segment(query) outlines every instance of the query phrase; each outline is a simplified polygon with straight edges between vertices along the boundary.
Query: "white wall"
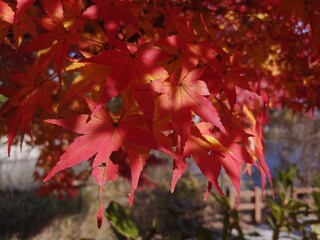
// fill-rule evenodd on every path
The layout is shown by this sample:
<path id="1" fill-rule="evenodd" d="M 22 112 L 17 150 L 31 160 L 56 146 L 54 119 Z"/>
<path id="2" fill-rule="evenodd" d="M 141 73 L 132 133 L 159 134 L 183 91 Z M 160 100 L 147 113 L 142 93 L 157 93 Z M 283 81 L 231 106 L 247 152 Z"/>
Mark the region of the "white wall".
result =
<path id="1" fill-rule="evenodd" d="M 35 167 L 36 162 L 40 154 L 39 147 L 35 147 L 28 145 L 25 143 L 22 144 L 22 151 L 20 151 L 20 145 L 13 145 L 11 148 L 11 155 L 9 159 L 7 152 L 7 139 L 4 137 L 0 139 L 0 190 L 13 189 L 24 190 L 28 190 L 37 187 L 40 183 L 34 181 L 33 174 Z"/>

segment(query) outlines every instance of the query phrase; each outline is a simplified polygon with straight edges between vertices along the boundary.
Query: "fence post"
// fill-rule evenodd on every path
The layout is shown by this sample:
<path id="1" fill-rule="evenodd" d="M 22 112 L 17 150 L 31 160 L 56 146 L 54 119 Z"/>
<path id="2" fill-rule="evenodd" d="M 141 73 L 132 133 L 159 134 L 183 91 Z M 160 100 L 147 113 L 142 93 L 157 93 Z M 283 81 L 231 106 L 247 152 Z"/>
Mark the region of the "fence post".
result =
<path id="1" fill-rule="evenodd" d="M 260 187 L 255 187 L 254 206 L 255 204 L 254 217 L 256 223 L 261 223 L 262 217 L 262 192 Z"/>
<path id="2" fill-rule="evenodd" d="M 229 203 L 231 208 L 235 208 L 236 206 L 236 196 L 235 191 L 231 188 L 228 189 L 229 199 Z"/>

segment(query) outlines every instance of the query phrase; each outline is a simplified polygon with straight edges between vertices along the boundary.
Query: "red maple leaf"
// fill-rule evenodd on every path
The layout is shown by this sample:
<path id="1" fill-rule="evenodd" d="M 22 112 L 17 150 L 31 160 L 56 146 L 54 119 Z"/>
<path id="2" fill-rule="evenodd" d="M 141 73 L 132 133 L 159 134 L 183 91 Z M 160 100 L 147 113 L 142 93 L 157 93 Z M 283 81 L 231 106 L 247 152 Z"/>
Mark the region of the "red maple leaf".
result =
<path id="1" fill-rule="evenodd" d="M 263 189 L 266 184 L 266 177 L 268 177 L 269 182 L 272 187 L 272 180 L 270 172 L 268 167 L 266 163 L 264 152 L 264 140 L 263 127 L 268 121 L 267 112 L 267 107 L 269 100 L 264 90 L 258 87 L 256 94 L 251 92 L 244 92 L 243 95 L 247 95 L 245 99 L 246 104 L 244 107 L 245 113 L 247 116 L 245 120 L 251 126 L 247 130 L 248 133 L 253 136 L 251 146 L 252 144 L 252 151 L 255 156 L 256 162 L 255 161 L 256 166 L 260 169 L 262 181 L 261 180 Z M 254 105 L 259 103 L 262 107 L 259 111 L 255 110 Z"/>
<path id="2" fill-rule="evenodd" d="M 101 90 L 105 84 L 106 77 L 110 72 L 110 67 L 106 67 L 106 66 L 89 63 L 78 62 L 73 63 L 66 68 L 67 72 L 72 73 L 77 71 L 78 75 L 69 86 L 60 101 L 59 109 L 62 109 L 68 102 L 69 104 L 72 99 L 83 96 L 85 93 L 96 90 L 97 85 Z"/>
<path id="3" fill-rule="evenodd" d="M 226 133 L 225 129 L 220 120 L 219 114 L 209 99 L 204 96 L 210 96 L 210 93 L 205 82 L 199 79 L 205 70 L 205 68 L 199 68 L 187 73 L 183 72 L 181 73 L 180 77 L 173 73 L 170 78 L 164 80 L 160 79 L 153 81 L 151 84 L 152 89 L 156 92 L 162 94 L 158 100 L 159 108 L 157 114 L 157 118 L 161 118 L 171 113 L 172 126 L 174 131 L 179 135 L 180 139 L 179 149 L 181 147 L 182 149 L 190 134 L 192 115 L 193 112 L 205 121 L 209 122 L 220 129 L 222 132 Z"/>
<path id="4" fill-rule="evenodd" d="M 0 1 L 0 19 L 8 23 L 13 23 L 14 19 L 14 13 L 12 9 L 6 2 Z"/>
<path id="5" fill-rule="evenodd" d="M 107 75 L 102 97 L 99 107 L 94 110 L 93 115 L 106 102 L 117 95 L 129 85 L 130 85 L 134 95 L 139 105 L 147 116 L 152 116 L 154 106 L 152 92 L 143 90 L 143 86 L 150 82 L 151 80 L 166 77 L 167 73 L 165 69 L 160 66 L 158 62 L 164 59 L 166 56 L 160 48 L 154 47 L 147 43 L 140 46 L 127 45 L 122 42 L 118 41 L 115 44 L 118 49 L 103 51 L 96 56 L 82 61 L 89 62 L 101 65 L 108 66 L 112 68 L 111 74 Z"/>
<path id="6" fill-rule="evenodd" d="M 190 137 L 186 143 L 183 154 L 183 161 L 181 164 L 186 166 L 184 158 L 192 156 L 193 159 L 200 169 L 208 181 L 208 187 L 204 198 L 206 198 L 211 189 L 212 185 L 216 188 L 220 195 L 224 195 L 219 185 L 218 180 L 222 166 L 230 179 L 238 194 L 238 202 L 240 199 L 240 178 L 243 164 L 255 165 L 260 168 L 248 151 L 243 143 L 247 141 L 250 135 L 236 131 L 230 132 L 228 136 L 222 134 L 216 131 L 212 132 L 212 125 L 205 122 L 200 122 L 192 128 Z M 177 180 L 178 179 L 174 179 L 172 187 L 173 187 Z"/>
<path id="7" fill-rule="evenodd" d="M 169 79 L 163 80 L 159 79 L 152 82 L 151 86 L 154 91 L 161 94 L 158 100 L 159 109 L 157 111 L 155 118 L 161 119 L 169 114 L 171 114 L 172 129 L 178 137 L 177 140 L 177 148 L 178 158 L 175 159 L 172 186 L 171 190 L 173 191 L 175 184 L 184 172 L 186 168 L 184 160 L 184 147 L 190 135 L 190 131 L 192 126 L 192 111 L 203 120 L 210 123 L 220 129 L 224 134 L 226 131 L 220 120 L 219 114 L 211 102 L 206 96 L 210 95 L 206 84 L 204 81 L 200 80 L 201 76 L 205 70 L 205 68 L 199 68 L 187 73 L 182 72 L 179 78 L 174 72 Z"/>
<path id="8" fill-rule="evenodd" d="M 89 115 L 83 114 L 70 117 L 65 119 L 53 120 L 46 120 L 46 122 L 58 125 L 74 132 L 82 134 L 73 143 L 68 146 L 65 153 L 61 156 L 60 160 L 44 180 L 47 181 L 58 172 L 78 164 L 89 159 L 95 155 L 93 163 L 93 170 L 92 174 L 96 182 L 100 187 L 100 205 L 97 215 L 98 225 L 100 228 L 104 210 L 102 200 L 102 190 L 105 183 L 110 180 L 115 180 L 118 169 L 117 163 L 110 160 L 111 153 L 118 150 L 124 146 L 128 156 L 130 164 L 132 180 L 131 191 L 129 197 L 130 204 L 132 204 L 134 199 L 134 192 L 137 187 L 139 178 L 146 161 L 149 149 L 158 149 L 170 155 L 175 155 L 170 151 L 163 147 L 154 139 L 150 133 L 141 127 L 145 123 L 145 119 L 142 115 L 137 115 L 118 117 L 113 117 L 102 108 L 88 121 Z M 91 100 L 86 98 L 87 104 L 92 111 L 96 104 Z"/>
<path id="9" fill-rule="evenodd" d="M 32 40 L 32 42 L 23 49 L 22 54 L 28 53 L 32 51 L 37 51 L 49 48 L 50 50 L 45 52 L 42 59 L 42 65 L 45 66 L 53 59 L 56 71 L 60 77 L 61 72 L 63 72 L 62 68 L 70 47 L 73 44 L 78 44 L 80 41 L 80 37 L 78 31 L 82 26 L 83 22 L 81 18 L 74 16 L 74 19 L 68 19 L 68 22 L 64 22 L 64 12 L 63 5 L 61 0 L 56 0 L 52 1 L 42 1 L 46 12 L 48 16 L 43 18 L 38 21 L 41 26 L 48 32 L 40 35 L 36 38 Z"/>
<path id="10" fill-rule="evenodd" d="M 239 195 L 240 189 L 240 177 L 241 163 L 236 161 L 233 156 L 234 154 L 228 145 L 226 148 L 218 139 L 211 134 L 210 129 L 212 128 L 211 124 L 201 122 L 192 128 L 192 134 L 188 140 L 185 147 L 183 155 L 185 158 L 191 155 L 198 166 L 204 175 L 208 180 L 208 186 L 207 191 L 204 198 L 206 198 L 210 191 L 212 186 L 213 185 L 221 195 L 224 195 L 219 185 L 218 180 L 222 167 L 224 168 L 227 174 L 231 180 L 236 189 Z"/>
<path id="11" fill-rule="evenodd" d="M 52 112 L 52 105 L 51 94 L 58 84 L 46 77 L 42 77 L 43 73 L 36 63 L 32 67 L 28 68 L 26 73 L 16 74 L 10 78 L 21 87 L 5 90 L 10 93 L 6 96 L 10 99 L 0 108 L 0 114 L 5 116 L 7 114 L 9 115 L 8 120 L 8 131 L 7 135 L 8 139 L 8 154 L 10 157 L 10 148 L 19 129 L 20 131 L 21 143 L 26 132 L 30 135 L 29 126 L 34 119 L 34 115 L 38 108 L 40 108 L 50 113 Z"/>
<path id="12" fill-rule="evenodd" d="M 122 24 L 126 25 L 130 25 L 135 27 L 135 29 L 139 29 L 136 19 L 132 15 L 131 9 L 138 7 L 135 2 L 127 1 L 103 0 L 92 0 L 95 4 L 87 8 L 83 13 L 83 17 L 90 19 L 94 19 L 101 18 L 104 20 L 104 27 L 106 31 L 106 35 L 108 36 L 109 44 L 112 45 L 115 40 L 118 33 Z"/>

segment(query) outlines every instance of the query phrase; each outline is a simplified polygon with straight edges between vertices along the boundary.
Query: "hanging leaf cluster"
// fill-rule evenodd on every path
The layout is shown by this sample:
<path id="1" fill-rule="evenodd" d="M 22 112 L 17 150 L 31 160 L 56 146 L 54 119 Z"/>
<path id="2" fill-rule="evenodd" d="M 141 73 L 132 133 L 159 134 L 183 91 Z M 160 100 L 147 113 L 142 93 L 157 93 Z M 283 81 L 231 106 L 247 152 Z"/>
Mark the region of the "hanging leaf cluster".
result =
<path id="1" fill-rule="evenodd" d="M 0 94 L 5 97 L 0 109 L 1 123 L 0 134 L 7 135 L 9 156 L 11 146 L 28 135 L 36 145 L 42 146 L 43 151 L 37 164 L 44 169 L 45 177 L 39 171 L 35 176 L 46 181 L 54 179 L 58 187 L 73 185 L 65 175 L 70 168 L 88 160 L 92 161 L 92 175 L 100 190 L 100 204 L 97 215 L 98 225 L 101 226 L 103 210 L 102 192 L 106 183 L 114 180 L 120 175 L 126 175 L 131 177 L 130 205 L 134 200 L 134 194 L 145 166 L 151 162 L 153 150 L 161 151 L 173 160 L 172 192 L 188 166 L 186 159 L 191 157 L 208 181 L 206 197 L 213 187 L 223 196 L 218 176 L 224 170 L 239 193 L 241 173 L 255 166 L 261 173 L 263 187 L 270 175 L 264 156 L 263 126 L 267 123 L 267 109 L 289 106 L 296 111 L 317 112 L 320 106 L 319 59 L 320 44 L 319 1 L 296 0 L 295 4 L 282 0 L 253 1 L 185 0 L 170 1 L 158 0 L 123 1 L 109 0 L 40 0 L 0 0 Z M 70 175 L 77 180 L 88 176 Z"/>

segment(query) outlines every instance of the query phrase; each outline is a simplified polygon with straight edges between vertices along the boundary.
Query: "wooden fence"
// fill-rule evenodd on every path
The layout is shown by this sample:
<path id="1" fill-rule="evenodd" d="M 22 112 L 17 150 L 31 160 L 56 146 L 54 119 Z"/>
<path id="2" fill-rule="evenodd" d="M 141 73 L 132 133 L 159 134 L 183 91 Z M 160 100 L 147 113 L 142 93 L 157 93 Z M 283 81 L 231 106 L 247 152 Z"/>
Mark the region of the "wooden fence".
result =
<path id="1" fill-rule="evenodd" d="M 261 187 L 256 187 L 252 190 L 241 190 L 241 198 L 240 203 L 237 207 L 238 212 L 245 211 L 253 212 L 253 220 L 257 223 L 262 223 L 262 215 L 263 209 L 267 207 L 266 198 L 267 196 L 272 197 L 273 191 L 269 189 L 265 189 L 262 194 Z M 320 192 L 320 188 L 313 188 L 296 188 L 293 193 L 293 198 L 298 199 L 303 199 L 304 202 L 310 205 L 313 205 L 313 200 L 310 195 L 314 192 Z M 232 190 L 228 190 L 229 203 L 232 208 L 236 207 L 237 203 L 237 196 L 236 191 Z"/>

